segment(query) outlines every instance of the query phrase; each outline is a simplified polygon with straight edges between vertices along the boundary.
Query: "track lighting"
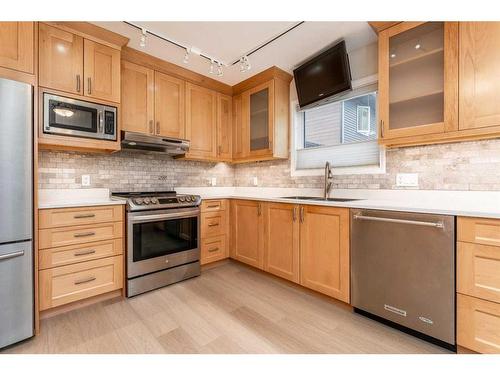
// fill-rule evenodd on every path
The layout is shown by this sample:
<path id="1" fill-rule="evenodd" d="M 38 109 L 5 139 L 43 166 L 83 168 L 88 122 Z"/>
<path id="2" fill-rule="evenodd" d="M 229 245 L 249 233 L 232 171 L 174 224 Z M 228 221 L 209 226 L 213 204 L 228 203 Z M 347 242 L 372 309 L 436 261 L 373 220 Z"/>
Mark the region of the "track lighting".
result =
<path id="1" fill-rule="evenodd" d="M 140 42 L 139 45 L 141 48 L 145 48 L 146 44 L 147 30 L 143 28 L 141 30 Z"/>
<path id="2" fill-rule="evenodd" d="M 212 60 L 210 60 L 210 63 L 209 74 L 214 74 L 214 61 Z"/>
<path id="3" fill-rule="evenodd" d="M 218 77 L 222 77 L 223 75 L 222 64 L 223 63 L 219 62 L 216 64 L 218 65 L 217 70 L 217 75 Z"/>
<path id="4" fill-rule="evenodd" d="M 242 56 L 239 61 L 240 63 L 240 72 L 242 72 L 242 73 L 251 69 L 251 66 L 249 61 L 248 56 Z"/>
<path id="5" fill-rule="evenodd" d="M 187 64 L 189 63 L 189 53 L 188 49 L 186 49 L 185 54 L 183 60 L 184 63 Z"/>

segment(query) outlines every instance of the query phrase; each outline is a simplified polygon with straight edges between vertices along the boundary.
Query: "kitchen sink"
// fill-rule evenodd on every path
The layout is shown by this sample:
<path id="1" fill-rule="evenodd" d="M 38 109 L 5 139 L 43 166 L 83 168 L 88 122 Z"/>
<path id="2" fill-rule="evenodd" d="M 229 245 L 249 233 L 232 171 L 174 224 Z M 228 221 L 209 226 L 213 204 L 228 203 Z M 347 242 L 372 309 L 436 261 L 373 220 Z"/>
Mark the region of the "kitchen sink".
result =
<path id="1" fill-rule="evenodd" d="M 291 196 L 287 197 L 281 197 L 279 198 L 286 199 L 305 200 L 325 201 L 336 202 L 346 202 L 359 200 L 360 199 L 344 198 L 326 198 L 320 197 L 300 196 Z"/>

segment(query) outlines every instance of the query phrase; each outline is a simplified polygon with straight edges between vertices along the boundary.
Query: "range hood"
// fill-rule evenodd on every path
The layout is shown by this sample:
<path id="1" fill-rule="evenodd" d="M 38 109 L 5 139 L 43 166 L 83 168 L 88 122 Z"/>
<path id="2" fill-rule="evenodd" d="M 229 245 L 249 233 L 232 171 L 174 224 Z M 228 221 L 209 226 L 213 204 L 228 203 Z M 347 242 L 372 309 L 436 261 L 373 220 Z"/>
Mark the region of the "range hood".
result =
<path id="1" fill-rule="evenodd" d="M 121 131 L 121 143 L 122 149 L 142 151 L 150 151 L 164 153 L 172 156 L 185 154 L 189 149 L 190 141 L 185 140 L 152 135 L 126 131 Z"/>

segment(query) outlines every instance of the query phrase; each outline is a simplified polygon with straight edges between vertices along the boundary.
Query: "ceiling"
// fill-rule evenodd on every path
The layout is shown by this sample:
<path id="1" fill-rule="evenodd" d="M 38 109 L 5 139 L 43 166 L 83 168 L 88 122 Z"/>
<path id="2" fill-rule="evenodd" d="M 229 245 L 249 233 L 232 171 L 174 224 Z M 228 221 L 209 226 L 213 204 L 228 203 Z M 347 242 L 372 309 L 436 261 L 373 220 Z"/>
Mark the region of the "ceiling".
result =
<path id="1" fill-rule="evenodd" d="M 307 21 L 250 56 L 251 70 L 241 74 L 239 64 L 223 68 L 223 77 L 209 73 L 209 61 L 198 56 L 191 55 L 188 64 L 183 64 L 184 50 L 149 34 L 145 48 L 139 47 L 140 35 L 139 30 L 122 22 L 95 22 L 95 24 L 130 38 L 128 46 L 220 81 L 229 85 L 234 85 L 261 71 L 274 65 L 291 73 L 296 66 L 327 46 L 342 38 L 346 41 L 347 49 L 351 51 L 376 41 L 377 37 L 367 22 L 311 22 Z M 133 23 L 185 46 L 198 48 L 204 54 L 229 65 L 250 51 L 295 25 L 297 22 L 134 22 Z"/>

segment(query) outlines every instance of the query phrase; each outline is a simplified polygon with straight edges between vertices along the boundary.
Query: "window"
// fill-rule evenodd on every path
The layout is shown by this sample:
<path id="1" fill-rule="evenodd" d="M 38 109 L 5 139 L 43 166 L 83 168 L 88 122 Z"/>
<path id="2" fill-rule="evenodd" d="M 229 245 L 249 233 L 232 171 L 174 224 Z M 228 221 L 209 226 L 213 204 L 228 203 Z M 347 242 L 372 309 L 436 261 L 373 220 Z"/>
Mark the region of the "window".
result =
<path id="1" fill-rule="evenodd" d="M 296 172 L 305 171 L 310 175 L 317 174 L 310 171 L 318 171 L 323 168 L 327 160 L 334 166 L 334 172 L 342 174 L 342 169 L 346 173 L 382 173 L 385 152 L 377 143 L 378 133 L 376 108 L 377 100 L 376 84 L 367 87 L 350 92 L 348 98 L 347 96 L 334 102 L 297 112 L 294 136 L 295 145 L 294 150 L 293 170 Z"/>

